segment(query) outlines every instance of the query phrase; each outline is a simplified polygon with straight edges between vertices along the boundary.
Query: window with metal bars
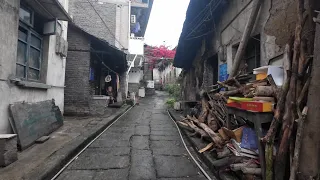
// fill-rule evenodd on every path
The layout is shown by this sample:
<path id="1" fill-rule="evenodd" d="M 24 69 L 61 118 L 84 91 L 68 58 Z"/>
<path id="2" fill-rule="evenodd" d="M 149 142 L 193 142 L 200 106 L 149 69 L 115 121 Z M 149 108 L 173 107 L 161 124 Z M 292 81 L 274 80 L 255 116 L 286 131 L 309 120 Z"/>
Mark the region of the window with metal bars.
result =
<path id="1" fill-rule="evenodd" d="M 42 47 L 43 41 L 41 36 L 33 29 L 34 21 L 34 15 L 32 11 L 22 6 L 20 9 L 19 14 L 20 18 L 18 34 L 17 56 L 16 67 L 16 76 L 25 80 L 34 81 L 40 81 L 40 75 L 42 55 Z"/>

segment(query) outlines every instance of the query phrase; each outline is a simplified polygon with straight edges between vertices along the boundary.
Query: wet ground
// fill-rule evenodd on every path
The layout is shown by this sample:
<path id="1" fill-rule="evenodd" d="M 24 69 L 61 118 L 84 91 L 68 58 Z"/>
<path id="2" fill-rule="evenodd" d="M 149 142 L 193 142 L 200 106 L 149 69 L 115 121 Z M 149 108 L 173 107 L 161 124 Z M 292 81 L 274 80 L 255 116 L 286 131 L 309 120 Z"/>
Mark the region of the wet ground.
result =
<path id="1" fill-rule="evenodd" d="M 155 179 L 164 180 L 205 180 L 204 176 L 200 172 L 200 171 L 188 155 L 183 145 L 177 130 L 174 124 L 166 112 L 165 100 L 167 96 L 165 93 L 158 92 L 154 96 L 141 99 L 138 106 L 136 106 L 123 116 L 100 137 L 85 151 L 59 176 L 58 180 L 151 180 Z"/>

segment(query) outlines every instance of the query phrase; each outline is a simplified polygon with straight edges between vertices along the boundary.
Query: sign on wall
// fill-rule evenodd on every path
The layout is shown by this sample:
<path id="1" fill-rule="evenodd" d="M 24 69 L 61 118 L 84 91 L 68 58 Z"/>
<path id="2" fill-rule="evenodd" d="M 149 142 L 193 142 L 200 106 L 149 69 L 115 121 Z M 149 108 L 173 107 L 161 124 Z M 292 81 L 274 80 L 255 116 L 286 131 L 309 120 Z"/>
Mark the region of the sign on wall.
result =
<path id="1" fill-rule="evenodd" d="M 224 64 L 219 65 L 219 81 L 224 81 L 228 79 L 227 64 L 228 63 L 224 63 Z"/>

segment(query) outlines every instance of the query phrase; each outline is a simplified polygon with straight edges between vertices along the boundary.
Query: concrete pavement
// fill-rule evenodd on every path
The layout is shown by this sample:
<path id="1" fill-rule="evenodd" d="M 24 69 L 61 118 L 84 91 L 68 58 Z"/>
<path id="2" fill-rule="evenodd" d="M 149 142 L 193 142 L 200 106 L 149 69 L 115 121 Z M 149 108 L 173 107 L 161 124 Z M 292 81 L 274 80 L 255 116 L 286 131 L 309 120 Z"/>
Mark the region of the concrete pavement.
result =
<path id="1" fill-rule="evenodd" d="M 165 101 L 166 96 L 161 92 L 154 96 L 145 98 L 140 101 L 140 105 L 136 106 L 120 119 L 98 139 L 82 154 L 59 176 L 58 180 L 145 180 L 149 179 L 170 180 L 205 180 L 204 176 L 200 172 L 200 171 L 189 157 L 179 137 L 178 131 L 166 112 Z"/>

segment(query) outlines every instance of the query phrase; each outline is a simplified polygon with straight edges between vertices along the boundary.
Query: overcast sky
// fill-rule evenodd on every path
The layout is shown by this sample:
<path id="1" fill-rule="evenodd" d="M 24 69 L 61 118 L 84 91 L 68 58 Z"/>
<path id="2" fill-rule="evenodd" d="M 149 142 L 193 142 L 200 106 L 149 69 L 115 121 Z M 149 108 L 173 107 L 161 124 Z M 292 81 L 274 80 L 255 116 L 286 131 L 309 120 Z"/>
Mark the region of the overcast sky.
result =
<path id="1" fill-rule="evenodd" d="M 185 18 L 186 12 L 189 2 L 189 0 L 154 0 L 152 9 L 147 28 L 145 36 L 145 43 L 149 45 L 156 45 L 158 46 L 164 44 L 173 48 L 178 44 L 178 42 Z"/>

